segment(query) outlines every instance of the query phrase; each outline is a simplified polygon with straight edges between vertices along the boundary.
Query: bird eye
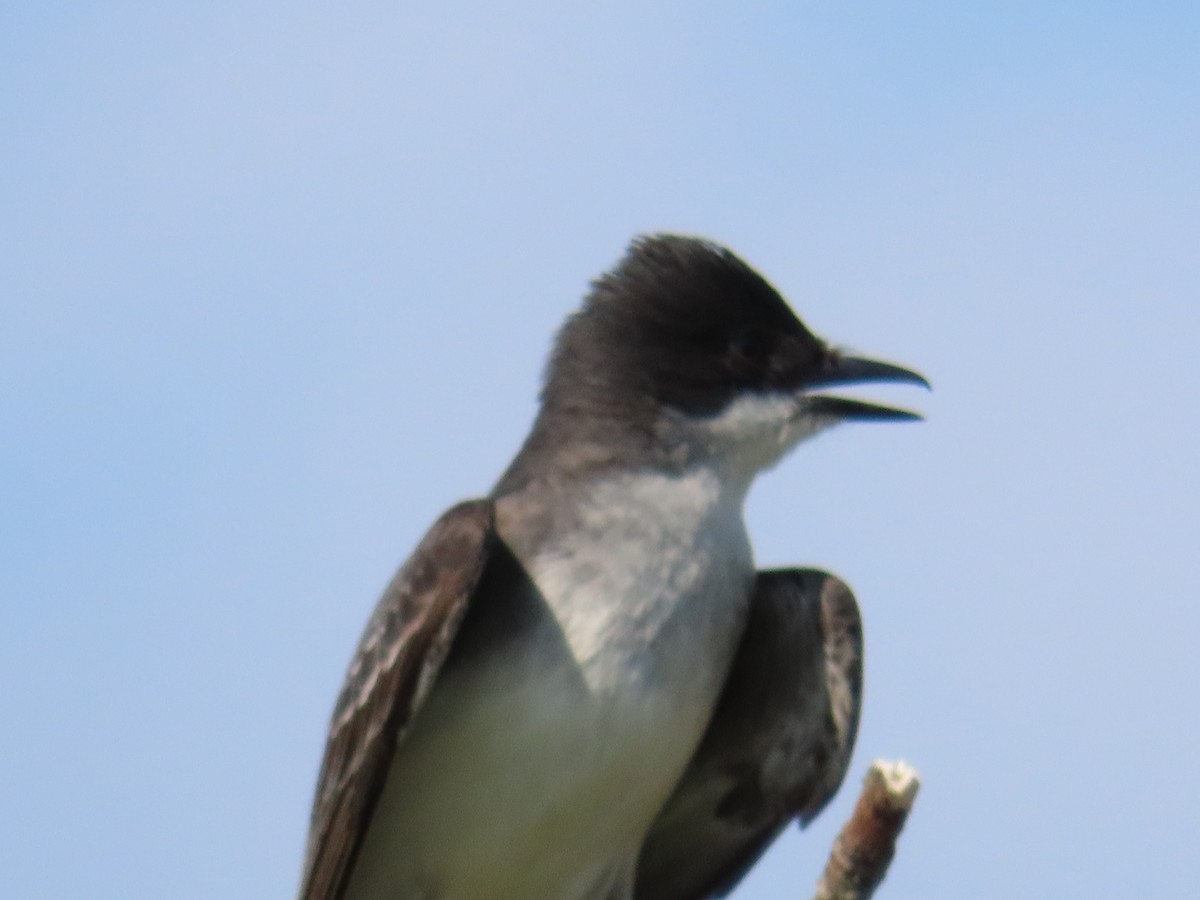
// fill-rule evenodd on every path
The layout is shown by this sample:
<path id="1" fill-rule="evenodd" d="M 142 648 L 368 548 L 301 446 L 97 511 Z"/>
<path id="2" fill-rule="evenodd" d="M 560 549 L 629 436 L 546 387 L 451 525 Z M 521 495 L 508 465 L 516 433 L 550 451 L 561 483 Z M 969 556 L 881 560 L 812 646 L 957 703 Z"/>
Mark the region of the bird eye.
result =
<path id="1" fill-rule="evenodd" d="M 762 330 L 750 326 L 739 329 L 731 336 L 728 347 L 729 360 L 734 367 L 745 372 L 759 372 L 768 365 L 773 346 L 770 336 Z"/>

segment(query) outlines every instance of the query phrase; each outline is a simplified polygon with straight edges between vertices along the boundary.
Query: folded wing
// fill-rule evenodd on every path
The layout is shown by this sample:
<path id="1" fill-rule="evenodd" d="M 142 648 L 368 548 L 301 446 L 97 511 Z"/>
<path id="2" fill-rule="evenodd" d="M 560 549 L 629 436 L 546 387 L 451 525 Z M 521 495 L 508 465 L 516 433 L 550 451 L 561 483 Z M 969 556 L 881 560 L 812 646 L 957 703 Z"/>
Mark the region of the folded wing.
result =
<path id="1" fill-rule="evenodd" d="M 492 502 L 481 500 L 456 505 L 437 521 L 386 590 L 372 616 L 349 669 L 334 711 L 314 804 L 299 900 L 338 900 L 343 896 L 356 856 L 382 790 L 392 756 L 415 712 L 425 699 L 455 637 L 496 540 Z"/>
<path id="2" fill-rule="evenodd" d="M 793 569 L 761 572 L 758 576 L 747 627 L 712 721 L 685 775 L 653 826 L 641 853 L 635 895 L 638 900 L 698 900 L 728 894 L 791 819 L 806 825 L 829 802 L 845 775 L 858 727 L 862 680 L 862 626 L 857 604 L 848 587 L 836 577 L 817 570 Z"/>

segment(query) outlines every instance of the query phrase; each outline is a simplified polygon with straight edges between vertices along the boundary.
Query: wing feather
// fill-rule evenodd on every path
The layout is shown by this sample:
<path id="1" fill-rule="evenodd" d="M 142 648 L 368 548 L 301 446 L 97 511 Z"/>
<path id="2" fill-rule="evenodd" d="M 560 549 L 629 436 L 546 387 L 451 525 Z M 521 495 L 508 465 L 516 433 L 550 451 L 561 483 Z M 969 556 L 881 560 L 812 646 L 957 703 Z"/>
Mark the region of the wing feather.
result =
<path id="1" fill-rule="evenodd" d="M 341 900 L 359 849 L 385 781 L 391 758 L 414 713 L 425 699 L 455 637 L 495 543 L 494 510 L 491 501 L 476 500 L 454 506 L 436 522 L 385 591 L 373 613 L 350 666 L 334 710 L 314 803 L 299 900 Z"/>
<path id="2" fill-rule="evenodd" d="M 729 893 L 784 827 L 795 818 L 805 825 L 828 803 L 844 778 L 857 732 L 862 686 L 862 630 L 858 607 L 848 587 L 836 577 L 816 570 L 793 569 L 761 572 L 758 576 L 747 627 L 712 721 L 682 780 L 652 827 L 640 857 L 635 896 L 639 900 L 700 900 Z"/>

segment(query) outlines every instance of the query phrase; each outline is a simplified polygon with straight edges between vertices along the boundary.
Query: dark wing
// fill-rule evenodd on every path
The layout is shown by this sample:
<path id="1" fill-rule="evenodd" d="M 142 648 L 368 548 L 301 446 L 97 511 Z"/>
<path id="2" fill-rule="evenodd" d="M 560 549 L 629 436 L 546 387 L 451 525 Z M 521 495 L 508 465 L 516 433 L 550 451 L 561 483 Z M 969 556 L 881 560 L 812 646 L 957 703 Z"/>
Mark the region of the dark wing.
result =
<path id="1" fill-rule="evenodd" d="M 495 541 L 493 504 L 481 499 L 456 505 L 437 521 L 385 591 L 370 620 L 349 669 L 333 715 L 315 798 L 299 900 L 339 900 L 344 894 L 356 856 L 384 784 L 393 753 L 413 715 L 424 700 L 451 646 Z"/>
<path id="2" fill-rule="evenodd" d="M 862 684 L 862 630 L 858 607 L 848 587 L 836 577 L 820 571 L 796 569 L 760 572 L 746 628 L 714 717 L 683 778 L 652 827 L 640 856 L 635 893 L 636 900 L 698 900 L 728 894 L 792 818 L 806 824 L 827 804 L 844 778 L 857 732 Z"/>

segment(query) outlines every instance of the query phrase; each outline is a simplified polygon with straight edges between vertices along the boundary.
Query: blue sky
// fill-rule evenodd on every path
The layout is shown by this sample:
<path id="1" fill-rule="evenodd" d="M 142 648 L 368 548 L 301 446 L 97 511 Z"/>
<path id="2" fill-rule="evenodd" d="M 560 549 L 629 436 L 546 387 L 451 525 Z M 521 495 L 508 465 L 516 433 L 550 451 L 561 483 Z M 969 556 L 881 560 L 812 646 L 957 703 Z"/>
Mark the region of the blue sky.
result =
<path id="1" fill-rule="evenodd" d="M 806 445 L 756 486 L 747 515 L 761 564 L 821 564 L 851 582 L 865 611 L 868 644 L 865 718 L 847 789 L 807 833 L 789 832 L 735 895 L 743 898 L 806 897 L 871 758 L 906 757 L 926 781 L 882 898 L 1177 896 L 1194 891 L 1200 702 L 1196 339 L 1200 329 L 1200 6 L 1182 3 L 502 4 L 214 3 L 0 4 L 0 558 L 1 867 L 13 898 L 260 898 L 292 895 L 327 714 L 354 641 L 380 588 L 441 508 L 487 490 L 519 443 L 533 412 L 540 367 L 556 325 L 634 233 L 670 228 L 730 244 L 774 282 L 813 328 L 841 344 L 915 365 L 934 381 L 923 426 L 848 426 Z"/>

